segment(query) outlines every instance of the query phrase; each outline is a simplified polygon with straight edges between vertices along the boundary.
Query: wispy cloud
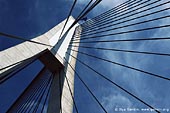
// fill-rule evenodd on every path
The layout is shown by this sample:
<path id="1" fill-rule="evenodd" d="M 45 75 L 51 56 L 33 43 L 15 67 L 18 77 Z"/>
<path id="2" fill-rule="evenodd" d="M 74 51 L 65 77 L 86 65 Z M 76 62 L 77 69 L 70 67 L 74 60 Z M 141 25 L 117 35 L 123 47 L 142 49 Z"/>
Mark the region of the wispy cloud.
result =
<path id="1" fill-rule="evenodd" d="M 102 98 L 102 104 L 105 106 L 109 113 L 114 112 L 115 112 L 115 109 L 119 107 L 124 108 L 132 107 L 132 103 L 131 102 L 128 98 L 124 96 L 119 93 L 117 94 L 110 94 L 105 97 Z"/>
<path id="2" fill-rule="evenodd" d="M 130 91 L 132 92 L 148 103 L 157 107 L 163 106 L 157 103 L 160 102 L 167 106 L 169 105 L 167 101 L 163 97 L 164 94 L 166 98 L 169 91 L 160 88 L 169 84 L 167 82 L 163 82 L 164 80 L 157 78 L 152 77 L 146 74 L 142 74 L 141 72 L 137 72 L 130 69 L 126 69 L 121 67 L 122 66 L 117 66 L 104 62 L 100 62 L 100 66 L 99 63 L 95 63 L 102 68 L 101 69 L 105 70 L 105 74 L 109 76 L 108 77 L 122 85 Z M 169 71 L 167 69 L 168 65 L 170 62 L 167 57 L 156 56 L 152 55 L 147 55 L 127 53 L 114 52 L 102 51 L 95 51 L 94 54 L 100 54 L 102 58 L 103 57 L 117 62 L 144 70 L 164 76 L 168 76 Z M 144 51 L 156 52 L 169 53 L 170 45 L 169 41 L 150 41 L 146 42 L 130 42 L 124 43 L 126 42 L 118 43 L 102 43 L 95 44 L 92 46 L 98 47 L 113 48 L 133 50 Z M 113 107 L 117 105 L 118 106 L 134 106 L 135 102 L 128 99 L 129 96 L 124 96 L 120 93 L 107 93 L 102 99 L 103 105 L 111 112 L 112 112 L 114 108 Z M 127 34 L 115 36 L 111 36 L 106 38 L 100 39 L 100 38 L 97 40 L 118 39 L 141 38 L 159 37 L 170 36 L 169 29 L 165 28 L 166 29 L 160 29 L 147 31 L 136 33 Z M 133 30 L 137 29 L 150 27 L 154 26 L 158 26 L 162 25 L 169 24 L 169 17 L 168 19 L 164 19 L 145 24 L 140 25 L 138 26 L 134 26 L 123 29 L 121 29 L 111 32 L 120 32 L 128 30 Z M 119 1 L 104 0 L 100 5 L 100 9 L 98 8 L 93 12 L 97 13 L 95 12 L 100 12 L 108 8 L 112 8 L 115 4 L 120 4 L 116 2 L 123 2 L 123 0 Z M 162 13 L 147 17 L 137 20 L 138 21 L 142 21 L 154 18 L 161 16 L 164 14 Z M 162 8 L 160 7 L 157 8 L 153 10 L 149 11 L 147 12 L 150 13 L 156 10 L 160 10 Z M 110 92 L 114 92 L 115 89 L 111 89 L 106 86 Z M 169 10 L 165 12 L 164 13 L 165 14 L 169 14 Z M 168 5 L 162 6 L 168 8 L 169 7 L 169 3 Z M 133 23 L 134 21 L 130 22 L 125 24 Z M 160 85 L 155 83 L 159 83 L 163 85 L 161 86 Z M 139 10 L 145 10 L 143 9 L 145 8 L 141 9 Z M 161 71 L 163 70 L 166 71 L 166 72 Z M 161 90 L 161 94 L 159 93 Z M 101 89 L 100 92 L 102 92 Z M 117 25 L 120 26 L 122 25 Z"/>

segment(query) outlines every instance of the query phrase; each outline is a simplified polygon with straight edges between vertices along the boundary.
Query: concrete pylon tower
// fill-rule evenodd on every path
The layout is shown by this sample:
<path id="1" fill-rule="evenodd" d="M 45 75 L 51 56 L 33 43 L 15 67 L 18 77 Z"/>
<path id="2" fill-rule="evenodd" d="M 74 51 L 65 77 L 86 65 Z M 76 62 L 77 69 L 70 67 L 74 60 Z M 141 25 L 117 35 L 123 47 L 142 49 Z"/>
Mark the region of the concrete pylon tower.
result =
<path id="1" fill-rule="evenodd" d="M 0 108 L 2 108 L 0 112 L 7 112 L 11 113 L 18 112 L 37 112 L 60 113 L 61 111 L 65 113 L 72 113 L 73 109 L 73 101 L 72 97 L 74 93 L 74 71 L 66 64 L 67 60 L 75 69 L 76 60 L 66 55 L 67 49 L 69 47 L 69 43 L 73 35 L 80 31 L 76 30 L 77 23 L 67 34 L 66 32 L 75 19 L 70 15 L 68 22 L 64 31 L 61 39 L 59 40 L 60 34 L 66 20 L 65 20 L 51 29 L 47 32 L 31 40 L 45 44 L 47 45 L 44 45 L 27 41 L 7 49 L 0 52 L 0 66 L 1 70 L 0 71 L 1 75 L 0 76 L 1 90 L 5 89 L 5 87 L 9 87 L 3 92 L 8 92 L 9 96 L 4 94 L 1 98 L 10 100 L 8 101 L 0 101 Z M 77 56 L 77 52 L 70 52 L 71 55 Z M 35 74 L 34 71 L 37 67 L 38 71 Z M 30 77 L 33 72 L 35 75 L 32 78 Z M 23 87 L 19 89 L 18 87 L 23 85 Z M 12 92 L 17 92 L 16 94 L 12 94 Z M 76 50 L 77 48 L 73 48 Z"/>

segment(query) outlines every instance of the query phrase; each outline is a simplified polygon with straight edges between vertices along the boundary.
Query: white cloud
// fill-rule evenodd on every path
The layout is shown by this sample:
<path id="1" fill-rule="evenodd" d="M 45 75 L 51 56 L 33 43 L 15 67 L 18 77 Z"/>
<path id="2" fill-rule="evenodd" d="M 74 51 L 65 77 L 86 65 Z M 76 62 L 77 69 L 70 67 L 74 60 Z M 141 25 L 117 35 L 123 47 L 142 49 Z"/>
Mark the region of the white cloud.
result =
<path id="1" fill-rule="evenodd" d="M 105 8 L 112 8 L 126 1 L 127 0 L 103 0 L 100 5 Z"/>
<path id="2" fill-rule="evenodd" d="M 127 0 L 102 0 L 93 10 L 91 13 L 95 15 L 97 15 L 114 7 L 126 1 Z M 90 0 L 78 0 L 76 4 L 79 5 L 87 5 Z M 72 0 L 64 0 L 67 1 L 74 1 Z M 96 0 L 93 0 L 94 3 Z"/>
<path id="3" fill-rule="evenodd" d="M 160 85 L 155 85 L 156 79 L 151 80 L 151 78 L 146 76 L 150 76 L 149 75 L 145 75 L 141 73 L 136 73 L 136 71 L 132 71 L 131 69 L 127 70 L 124 70 L 118 66 L 113 67 L 112 64 L 107 64 L 105 61 L 100 68 L 104 68 L 104 70 L 108 72 L 109 71 L 111 76 L 110 76 L 113 80 L 117 79 L 116 76 L 118 76 L 121 81 L 124 85 L 127 84 L 126 88 L 127 87 L 131 89 L 131 91 L 141 98 L 154 105 L 158 96 L 157 94 L 159 88 L 154 88 Z M 121 54 L 114 52 L 99 51 L 103 54 L 103 58 L 110 59 L 113 61 L 119 62 L 124 64 L 144 70 L 148 71 L 152 70 L 151 72 L 154 73 L 159 72 L 159 70 L 154 70 L 152 69 L 154 64 L 157 64 L 159 63 L 154 56 L 150 55 L 144 55 L 136 54 L 136 58 L 135 56 L 129 53 Z M 158 42 L 160 41 L 147 41 L 149 42 L 135 43 L 136 42 L 128 43 L 114 43 L 100 44 L 100 43 L 93 45 L 96 47 L 114 48 L 143 51 L 158 52 L 164 50 L 168 52 L 170 48 L 170 46 L 167 41 L 162 41 L 163 43 Z M 120 94 L 113 94 L 113 93 L 103 97 L 103 105 L 111 112 L 113 112 L 114 108 L 113 107 L 117 105 L 124 106 L 132 106 L 132 102 L 127 98 Z M 159 29 L 155 31 L 157 32 L 145 32 L 141 35 L 140 33 L 133 36 L 133 34 L 118 35 L 117 37 L 110 37 L 111 40 L 112 39 L 119 38 L 119 39 L 140 38 L 157 37 L 170 36 L 170 34 L 169 30 L 161 29 Z M 103 10 L 113 8 L 115 5 L 125 1 L 126 0 L 119 0 L 121 1 L 115 0 L 116 1 L 110 0 L 103 0 L 101 4 L 95 10 L 93 13 L 103 12 Z M 158 26 L 162 25 L 169 24 L 169 20 L 168 19 L 159 21 L 155 21 L 152 23 L 143 25 L 142 28 L 146 28 L 152 26 Z M 156 14 L 158 15 L 154 15 L 143 18 L 142 17 L 140 21 L 148 20 L 152 18 L 149 17 L 155 18 L 159 17 L 162 14 Z M 158 7 L 158 8 L 151 11 L 148 11 L 144 13 L 140 13 L 143 14 L 150 13 L 159 10 L 164 8 L 162 8 Z M 141 29 L 137 26 L 133 27 L 130 28 L 132 29 Z M 162 57 L 160 57 L 160 62 L 164 60 L 166 60 Z M 110 91 L 114 91 L 114 89 L 107 89 Z M 124 30 L 125 29 L 119 31 L 118 29 L 116 32 L 120 32 Z M 156 49 L 154 48 L 158 46 L 161 48 Z M 126 30 L 124 31 L 129 31 L 129 26 Z M 103 37 L 101 40 L 105 40 Z M 157 68 L 161 66 L 157 65 Z M 151 100 L 146 100 L 149 98 Z M 106 38 L 106 40 L 109 39 L 109 38 Z M 145 34 L 149 34 L 149 36 L 147 35 Z M 165 67 L 162 67 L 159 69 L 163 68 Z M 168 7 L 168 5 L 165 6 Z M 134 23 L 134 21 L 131 22 Z M 117 75 L 120 74 L 120 76 Z M 168 10 L 167 13 L 169 12 Z"/>
<path id="4" fill-rule="evenodd" d="M 105 97 L 103 97 L 102 102 L 102 104 L 106 107 L 107 111 L 111 113 L 112 112 L 114 112 L 115 108 L 118 107 L 124 107 L 125 108 L 132 107 L 132 103 L 131 102 L 128 98 L 124 96 L 119 93 L 120 94 L 111 94 Z"/>
<path id="5" fill-rule="evenodd" d="M 126 1 L 127 0 L 102 0 L 99 5 L 105 8 L 112 8 L 117 5 Z M 76 3 L 81 4 L 86 4 L 91 0 L 80 0 Z M 92 0 L 94 1 L 96 0 Z"/>

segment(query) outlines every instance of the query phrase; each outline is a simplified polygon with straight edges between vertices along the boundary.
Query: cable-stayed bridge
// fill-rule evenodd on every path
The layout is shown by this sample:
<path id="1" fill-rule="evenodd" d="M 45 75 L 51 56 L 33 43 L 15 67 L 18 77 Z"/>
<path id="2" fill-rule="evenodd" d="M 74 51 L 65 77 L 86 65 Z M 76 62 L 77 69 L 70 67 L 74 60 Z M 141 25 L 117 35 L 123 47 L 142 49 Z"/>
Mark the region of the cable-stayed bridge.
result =
<path id="1" fill-rule="evenodd" d="M 31 113 L 34 112 L 65 113 L 76 112 L 74 113 L 91 112 L 103 112 L 107 113 L 114 112 L 121 112 L 121 110 L 126 110 L 125 112 L 167 112 L 169 105 L 161 106 L 161 98 L 167 98 L 167 104 L 170 90 L 163 90 L 163 85 L 168 87 L 170 78 L 169 75 L 170 51 L 170 32 L 169 34 L 170 20 L 170 1 L 164 0 L 129 0 L 103 13 L 80 24 L 78 22 L 82 20 L 93 8 L 101 2 L 101 0 L 89 1 L 75 20 L 71 15 L 78 0 L 75 0 L 70 10 L 67 18 L 62 22 L 47 32 L 31 40 L 25 38 L 4 33 L 1 32 L 0 35 L 5 37 L 24 41 L 24 42 L 8 49 L 1 51 L 1 72 L 0 79 L 1 100 L 0 105 L 2 108 L 0 112 L 18 113 L 27 112 Z M 115 102 L 107 100 L 102 88 L 106 88 L 105 91 L 111 93 L 110 88 L 116 91 L 109 98 L 115 95 L 119 94 L 124 95 L 138 104 L 132 104 L 128 101 L 117 103 L 119 109 L 115 109 Z M 86 100 L 80 98 L 84 98 L 83 92 L 89 93 L 90 99 L 94 102 L 89 105 L 79 103 Z M 125 108 L 133 105 L 138 108 L 127 111 Z M 149 93 L 142 93 L 145 89 L 149 92 L 160 95 L 155 97 Z M 84 88 L 77 93 L 76 88 L 80 88 L 80 83 Z M 88 106 L 94 106 L 98 106 L 92 109 Z M 113 104 L 112 109 L 107 106 Z M 106 101 L 102 101 L 104 97 Z M 147 86 L 149 81 L 150 86 Z M 111 103 L 104 103 L 109 101 Z M 148 109 L 142 109 L 144 107 Z M 162 97 L 160 96 L 162 92 Z"/>

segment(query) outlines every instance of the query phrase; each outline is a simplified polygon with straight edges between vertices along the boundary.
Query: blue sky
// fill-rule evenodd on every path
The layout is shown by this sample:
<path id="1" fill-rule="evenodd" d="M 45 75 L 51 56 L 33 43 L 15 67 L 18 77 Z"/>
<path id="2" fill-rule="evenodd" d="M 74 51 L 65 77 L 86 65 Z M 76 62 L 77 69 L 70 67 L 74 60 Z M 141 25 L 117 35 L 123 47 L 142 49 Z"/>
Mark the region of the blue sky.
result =
<path id="1" fill-rule="evenodd" d="M 73 2 L 72 0 L 53 0 L 49 1 L 45 0 L 28 0 L 24 1 L 20 0 L 15 1 L 9 0 L 1 0 L 0 3 L 1 10 L 0 13 L 1 17 L 0 18 L 0 31 L 3 32 L 30 39 L 48 31 L 50 29 L 59 23 L 66 18 Z M 1 50 L 22 42 L 11 39 L 6 39 L 5 37 L 1 37 L 0 43 L 2 45 L 0 49 Z M 79 0 L 81 1 L 78 1 L 76 6 L 72 14 L 75 18 L 78 15 L 81 10 L 80 9 L 84 6 L 86 2 Z M 89 18 L 94 16 L 92 15 L 97 15 L 96 13 L 99 9 L 103 11 L 105 10 L 103 9 L 108 9 L 108 7 L 100 7 L 100 8 L 93 10 L 93 11 L 89 16 Z M 5 43 L 1 43 L 3 42 L 5 42 Z"/>
<path id="2" fill-rule="evenodd" d="M 111 64 L 82 55 L 79 54 L 78 58 L 84 61 L 95 69 L 131 92 L 136 95 L 143 100 L 156 108 L 162 108 L 169 109 L 170 104 L 169 101 L 170 100 L 169 96 L 170 92 L 169 85 L 170 85 L 169 81 L 162 80 L 158 78 L 152 77 L 142 73 L 131 70 L 118 66 Z M 77 69 L 84 79 L 91 87 L 91 88 L 97 96 L 109 113 L 115 112 L 115 108 L 137 108 L 142 109 L 147 107 L 117 88 L 108 83 L 104 80 L 99 77 L 95 76 L 96 74 L 91 71 L 87 71 L 88 69 L 83 67 L 79 62 L 77 65 Z M 90 54 L 95 54 L 96 56 L 104 58 L 130 66 L 167 77 L 169 77 L 170 68 L 169 67 L 170 61 L 169 57 L 156 56 L 152 55 L 147 55 L 127 53 L 115 52 L 96 50 L 92 50 L 81 48 L 78 50 L 86 52 Z M 155 41 L 133 42 L 110 43 L 84 44 L 80 44 L 85 46 L 100 47 L 111 48 L 132 50 L 145 51 L 165 53 L 170 53 L 170 43 L 168 39 L 164 41 Z M 163 37 L 169 36 L 169 28 L 165 28 L 163 29 L 155 30 L 126 34 L 93 39 L 96 40 L 122 39 L 144 38 Z M 78 91 L 79 88 L 77 88 L 76 98 L 78 98 L 78 106 L 83 109 L 81 112 L 86 113 L 102 112 L 96 104 L 93 99 L 84 95 L 78 95 L 83 90 Z M 169 18 L 161 20 L 155 21 L 150 23 L 129 27 L 108 32 L 102 34 L 114 33 L 119 32 L 149 27 L 156 26 L 165 25 L 169 23 Z M 165 15 L 170 14 L 169 10 L 164 12 L 153 15 L 140 19 L 112 27 L 113 28 L 133 23 L 151 19 Z M 147 12 L 136 15 L 137 16 L 153 12 L 157 10 L 169 7 L 169 4 L 161 7 L 156 8 Z M 78 83 L 74 86 L 81 87 L 77 84 L 82 84 L 76 81 Z M 90 99 L 85 102 L 85 98 L 90 98 Z M 134 18 L 133 16 L 126 19 L 125 20 L 129 19 Z M 83 70 L 87 70 L 85 75 Z M 160 111 L 165 113 L 168 111 Z M 167 1 L 163 0 L 161 3 Z M 89 104 L 93 102 L 95 104 Z M 134 110 L 132 113 L 136 113 Z M 101 35 L 100 33 L 96 36 Z M 157 5 L 154 4 L 150 6 Z M 140 10 L 147 9 L 144 8 Z M 81 101 L 81 96 L 83 98 Z M 82 104 L 86 103 L 86 105 Z"/>
<path id="3" fill-rule="evenodd" d="M 19 0 L 15 1 L 11 0 L 0 0 L 0 32 L 3 32 L 30 39 L 47 31 L 51 28 L 59 23 L 67 17 L 68 13 L 73 1 L 71 0 L 53 0 L 49 1 L 45 0 Z M 170 109 L 170 92 L 169 85 L 170 87 L 170 82 L 141 73 L 118 66 L 114 65 L 98 60 L 84 56 L 79 54 L 77 57 L 120 85 L 136 95 L 148 103 L 156 108 L 166 109 Z M 114 108 L 147 108 L 147 107 L 116 87 L 96 75 L 96 74 L 77 62 L 76 69 L 83 79 L 90 87 L 90 88 L 94 93 L 109 113 L 116 112 Z M 169 74 L 170 72 L 170 57 L 162 56 L 147 55 L 127 53 L 104 51 L 92 50 L 81 48 L 78 50 L 104 58 L 131 66 L 141 69 L 170 78 Z M 109 43 L 85 44 L 81 44 L 87 46 L 102 47 L 134 50 L 155 52 L 170 53 L 170 43 L 169 39 L 164 41 L 155 41 L 133 42 Z M 76 103 L 80 113 L 103 113 L 102 109 L 98 105 L 92 97 L 87 91 L 79 80 L 75 77 L 75 95 Z M 154 30 L 136 33 L 119 35 L 115 36 L 106 37 L 102 39 L 96 39 L 98 40 L 117 39 L 142 38 L 163 37 L 170 36 L 169 27 L 164 29 Z M 125 0 L 114 1 L 112 0 L 104 0 L 87 16 L 90 18 L 95 16 L 125 1 Z M 120 29 L 105 33 L 105 34 L 149 27 L 169 24 L 169 18 L 158 21 L 153 22 L 149 24 L 144 24 L 136 26 Z M 9 39 L 1 36 L 0 45 L 0 50 L 10 47 L 17 44 L 22 42 L 13 39 Z M 73 16 L 77 16 L 81 9 L 87 2 L 87 0 L 78 0 L 76 7 L 73 12 Z M 170 10 L 162 13 L 157 14 L 138 20 L 122 24 L 124 25 L 161 16 L 170 14 Z M 169 7 L 170 5 L 165 5 L 156 9 L 150 10 L 150 12 L 161 9 L 162 8 Z M 162 0 L 163 3 L 167 0 Z M 132 113 L 137 113 L 135 112 L 129 112 Z M 162 113 L 167 113 L 166 111 Z"/>

